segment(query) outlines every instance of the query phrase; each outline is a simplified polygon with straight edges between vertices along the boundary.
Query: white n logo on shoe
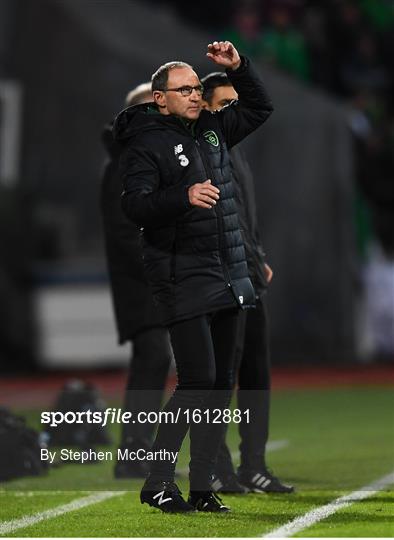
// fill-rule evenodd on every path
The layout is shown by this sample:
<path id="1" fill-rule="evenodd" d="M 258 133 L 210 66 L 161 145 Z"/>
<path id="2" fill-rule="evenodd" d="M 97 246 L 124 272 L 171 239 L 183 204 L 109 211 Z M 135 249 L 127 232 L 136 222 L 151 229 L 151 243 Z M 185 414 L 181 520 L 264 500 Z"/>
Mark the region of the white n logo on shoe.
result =
<path id="1" fill-rule="evenodd" d="M 153 496 L 153 499 L 155 499 L 159 498 L 158 502 L 157 500 L 159 506 L 169 501 L 172 501 L 172 497 L 164 498 L 163 499 L 165 492 L 164 490 L 160 492 Z"/>

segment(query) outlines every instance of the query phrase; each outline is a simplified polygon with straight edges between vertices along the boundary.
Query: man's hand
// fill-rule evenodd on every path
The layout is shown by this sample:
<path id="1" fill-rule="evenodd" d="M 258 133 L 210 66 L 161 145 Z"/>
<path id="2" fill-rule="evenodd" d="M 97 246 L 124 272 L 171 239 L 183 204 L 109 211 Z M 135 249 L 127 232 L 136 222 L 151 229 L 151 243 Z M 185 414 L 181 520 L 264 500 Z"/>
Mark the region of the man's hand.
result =
<path id="1" fill-rule="evenodd" d="M 221 66 L 235 70 L 240 66 L 241 60 L 238 52 L 231 42 L 227 41 L 222 41 L 218 42 L 214 42 L 208 45 L 208 49 L 207 56 L 213 60 L 217 64 Z"/>
<path id="2" fill-rule="evenodd" d="M 268 284 L 271 282 L 273 276 L 273 272 L 271 268 L 268 264 L 264 263 L 264 272 L 266 280 Z"/>
<path id="3" fill-rule="evenodd" d="M 197 183 L 193 185 L 188 189 L 188 193 L 189 199 L 191 205 L 203 208 L 212 208 L 216 203 L 219 198 L 219 189 L 211 184 L 211 180 L 209 179 L 202 183 Z"/>

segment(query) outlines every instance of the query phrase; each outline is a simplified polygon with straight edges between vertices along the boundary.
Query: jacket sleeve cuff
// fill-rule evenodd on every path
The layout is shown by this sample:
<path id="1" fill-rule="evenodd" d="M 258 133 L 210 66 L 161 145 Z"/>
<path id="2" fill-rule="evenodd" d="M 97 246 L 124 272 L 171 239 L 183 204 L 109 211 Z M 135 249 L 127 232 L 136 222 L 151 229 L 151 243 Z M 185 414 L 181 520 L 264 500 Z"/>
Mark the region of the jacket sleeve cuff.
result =
<path id="1" fill-rule="evenodd" d="M 241 74 L 245 71 L 246 71 L 249 65 L 249 60 L 246 56 L 240 55 L 241 63 L 239 67 L 235 70 L 229 69 L 231 68 L 226 68 L 226 74 L 230 76 L 231 78 L 231 75 Z"/>
<path id="2" fill-rule="evenodd" d="M 192 206 L 189 201 L 188 190 L 189 186 L 182 185 L 180 186 L 175 186 L 167 191 L 167 203 L 172 209 L 175 214 L 181 214 L 189 210 Z"/>

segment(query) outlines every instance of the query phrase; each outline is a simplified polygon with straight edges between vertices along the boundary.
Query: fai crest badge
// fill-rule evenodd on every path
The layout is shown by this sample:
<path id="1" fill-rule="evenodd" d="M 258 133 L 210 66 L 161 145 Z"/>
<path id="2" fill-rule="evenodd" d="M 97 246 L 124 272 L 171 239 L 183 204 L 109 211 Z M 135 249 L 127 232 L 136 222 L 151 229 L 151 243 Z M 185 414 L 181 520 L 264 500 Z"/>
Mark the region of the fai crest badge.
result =
<path id="1" fill-rule="evenodd" d="M 219 140 L 217 134 L 212 130 L 208 130 L 210 131 L 206 131 L 203 135 L 206 141 L 210 144 L 216 147 L 220 146 L 219 145 Z"/>

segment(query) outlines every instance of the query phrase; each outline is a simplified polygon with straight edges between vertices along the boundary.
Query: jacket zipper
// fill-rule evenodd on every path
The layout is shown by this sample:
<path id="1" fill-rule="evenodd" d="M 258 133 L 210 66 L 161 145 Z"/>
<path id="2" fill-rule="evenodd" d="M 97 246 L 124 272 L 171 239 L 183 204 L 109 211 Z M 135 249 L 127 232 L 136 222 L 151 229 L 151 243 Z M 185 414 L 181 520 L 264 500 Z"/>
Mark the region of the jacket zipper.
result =
<path id="1" fill-rule="evenodd" d="M 220 198 L 215 207 L 217 214 L 217 218 L 219 238 L 219 250 L 221 262 L 222 267 L 226 282 L 227 287 L 232 288 L 230 275 L 225 261 L 225 253 L 223 245 L 223 239 L 224 239 L 222 218 L 223 218 L 222 210 L 220 206 Z M 209 165 L 206 161 L 204 156 L 200 149 L 200 145 L 199 141 L 195 138 L 195 142 L 204 167 L 206 173 L 208 178 L 212 178 L 211 179 L 213 183 L 213 174 L 211 169 Z"/>

